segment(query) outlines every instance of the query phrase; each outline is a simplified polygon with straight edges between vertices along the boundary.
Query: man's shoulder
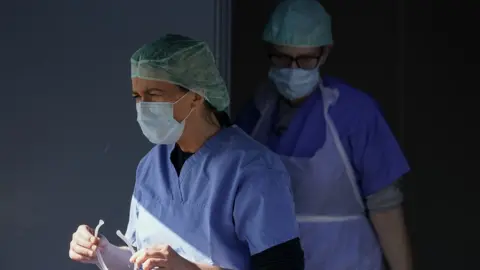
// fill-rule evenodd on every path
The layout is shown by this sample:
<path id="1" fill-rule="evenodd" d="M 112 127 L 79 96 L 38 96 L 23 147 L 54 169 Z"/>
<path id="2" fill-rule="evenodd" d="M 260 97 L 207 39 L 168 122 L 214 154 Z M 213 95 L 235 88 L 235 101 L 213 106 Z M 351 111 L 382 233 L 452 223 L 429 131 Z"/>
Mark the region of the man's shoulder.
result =
<path id="1" fill-rule="evenodd" d="M 324 81 L 324 85 L 333 89 L 337 89 L 339 96 L 331 112 L 333 118 L 338 118 L 349 119 L 354 122 L 361 121 L 362 119 L 374 117 L 379 112 L 379 107 L 374 98 L 367 93 L 358 88 L 352 86 L 346 82 L 340 79 L 332 77 L 327 77 Z"/>

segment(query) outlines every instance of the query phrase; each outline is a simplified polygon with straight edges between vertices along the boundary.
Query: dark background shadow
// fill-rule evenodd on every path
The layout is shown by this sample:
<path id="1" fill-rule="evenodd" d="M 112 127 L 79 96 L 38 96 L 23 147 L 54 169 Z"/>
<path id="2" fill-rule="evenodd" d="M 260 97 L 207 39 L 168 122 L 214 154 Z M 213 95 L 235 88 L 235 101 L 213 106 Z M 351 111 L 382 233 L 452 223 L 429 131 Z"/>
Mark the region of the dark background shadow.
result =
<path id="1" fill-rule="evenodd" d="M 380 104 L 386 118 L 403 147 L 413 171 L 406 177 L 404 189 L 407 221 L 413 244 L 415 269 L 474 269 L 473 255 L 466 255 L 477 248 L 466 248 L 468 239 L 477 235 L 475 227 L 469 225 L 479 211 L 467 212 L 466 207 L 474 204 L 476 194 L 466 188 L 467 179 L 478 178 L 474 162 L 479 154 L 467 153 L 477 148 L 473 131 L 476 121 L 473 111 L 475 107 L 475 88 L 473 71 L 478 69 L 467 55 L 466 48 L 475 38 L 471 31 L 479 32 L 475 25 L 474 5 L 466 2 L 442 1 L 344 1 L 322 0 L 321 2 L 332 16 L 333 26 L 334 49 L 322 72 L 342 78 L 354 86 L 372 95 Z M 231 107 L 234 115 L 251 96 L 255 85 L 266 78 L 268 62 L 262 47 L 261 36 L 269 15 L 278 1 L 236 0 L 233 7 L 232 94 L 234 103 Z"/>

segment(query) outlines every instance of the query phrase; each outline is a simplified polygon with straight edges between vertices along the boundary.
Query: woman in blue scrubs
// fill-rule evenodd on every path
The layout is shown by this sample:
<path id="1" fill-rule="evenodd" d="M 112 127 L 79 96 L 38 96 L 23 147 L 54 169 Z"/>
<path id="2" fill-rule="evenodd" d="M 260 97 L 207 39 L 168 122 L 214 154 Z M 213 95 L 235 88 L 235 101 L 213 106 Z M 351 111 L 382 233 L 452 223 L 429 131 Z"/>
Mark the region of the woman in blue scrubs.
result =
<path id="1" fill-rule="evenodd" d="M 305 254 L 305 270 L 329 269 L 342 270 L 352 269 L 367 270 L 382 269 L 382 254 L 386 257 L 391 269 L 404 270 L 411 268 L 410 254 L 402 211 L 402 195 L 397 186 L 398 180 L 410 170 L 407 162 L 376 104 L 369 96 L 338 79 L 325 76 L 320 77 L 319 68 L 325 61 L 333 43 L 329 16 L 316 0 L 287 0 L 278 5 L 265 28 L 263 39 L 267 44 L 271 67 L 268 76 L 270 80 L 261 86 L 254 99 L 238 117 L 237 124 L 253 137 L 280 155 L 291 175 L 297 216 L 300 228 L 300 237 Z"/>
<path id="2" fill-rule="evenodd" d="M 204 42 L 177 35 L 167 35 L 140 48 L 131 58 L 133 94 L 136 104 L 138 124 L 146 138 L 156 146 L 138 164 L 126 237 L 132 246 L 139 249 L 133 256 L 127 249 L 110 244 L 105 238 L 100 239 L 93 236 L 91 227 L 82 224 L 73 236 L 70 246 L 70 257 L 75 261 L 96 263 L 95 251 L 100 251 L 108 270 L 129 270 L 129 261 L 146 270 L 155 268 L 176 270 L 205 269 L 303 269 L 303 252 L 300 245 L 289 176 L 280 158 L 236 127 L 229 125 L 228 115 L 224 111 L 229 104 L 228 91 L 215 65 L 212 53 Z"/>

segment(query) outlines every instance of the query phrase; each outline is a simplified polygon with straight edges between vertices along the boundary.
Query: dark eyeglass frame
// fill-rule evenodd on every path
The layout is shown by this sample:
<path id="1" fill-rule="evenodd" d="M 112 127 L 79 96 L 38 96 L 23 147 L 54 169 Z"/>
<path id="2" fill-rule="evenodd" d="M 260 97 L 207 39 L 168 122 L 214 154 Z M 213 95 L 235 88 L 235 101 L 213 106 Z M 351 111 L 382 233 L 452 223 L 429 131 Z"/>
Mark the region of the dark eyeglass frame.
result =
<path id="1" fill-rule="evenodd" d="M 297 67 L 303 69 L 315 69 L 318 65 L 322 56 L 322 55 L 317 56 L 305 55 L 301 55 L 296 57 L 276 52 L 278 53 L 269 53 L 268 56 L 270 60 L 270 62 L 277 67 L 282 68 L 289 68 L 291 67 L 293 62 L 295 62 Z M 273 63 L 275 63 L 276 62 L 272 59 L 275 58 L 279 58 L 288 59 L 284 64 L 284 65 L 279 66 Z M 314 65 L 310 65 L 306 66 L 302 60 L 306 60 L 316 60 Z"/>

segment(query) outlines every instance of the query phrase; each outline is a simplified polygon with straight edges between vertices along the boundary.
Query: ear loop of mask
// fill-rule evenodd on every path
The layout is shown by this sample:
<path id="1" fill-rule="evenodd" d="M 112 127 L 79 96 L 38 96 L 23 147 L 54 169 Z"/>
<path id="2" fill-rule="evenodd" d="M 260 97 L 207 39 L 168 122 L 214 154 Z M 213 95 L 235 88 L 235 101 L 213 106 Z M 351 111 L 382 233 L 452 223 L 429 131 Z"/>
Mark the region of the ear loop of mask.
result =
<path id="1" fill-rule="evenodd" d="M 184 95 L 174 102 L 172 103 L 173 105 L 177 103 L 183 99 L 184 97 L 190 93 L 190 91 L 188 91 L 188 92 L 184 94 Z"/>
<path id="2" fill-rule="evenodd" d="M 108 270 L 108 269 L 105 263 L 101 254 L 98 249 L 96 251 L 95 250 L 98 261 L 97 266 L 98 266 L 103 270 Z M 97 237 L 98 237 L 98 233 L 101 226 L 104 225 L 104 221 L 101 219 L 100 218 L 98 225 L 96 226 L 94 236 Z"/>
<path id="3" fill-rule="evenodd" d="M 119 238 L 127 245 L 129 250 L 132 254 L 132 255 L 135 254 L 136 251 L 135 250 L 128 239 L 122 234 L 120 230 L 117 230 L 116 233 Z M 137 266 L 134 263 L 134 270 L 138 270 Z"/>
<path id="4" fill-rule="evenodd" d="M 192 91 L 190 91 L 185 94 L 179 99 L 173 103 L 172 104 L 172 111 L 173 109 L 175 104 L 176 104 L 183 99 L 186 95 L 190 93 Z M 186 121 L 186 119 L 190 116 L 194 109 L 192 109 L 194 108 L 190 109 L 190 111 L 187 115 L 180 123 Z"/>

